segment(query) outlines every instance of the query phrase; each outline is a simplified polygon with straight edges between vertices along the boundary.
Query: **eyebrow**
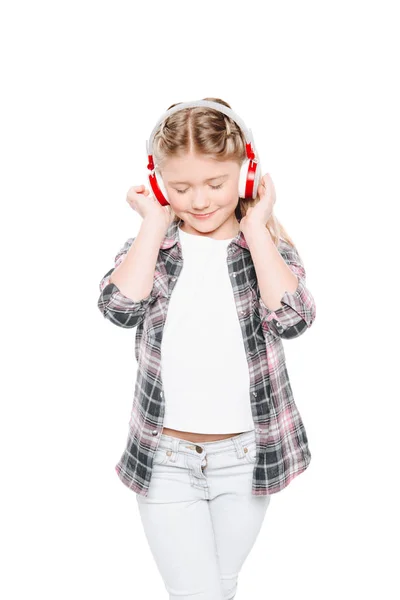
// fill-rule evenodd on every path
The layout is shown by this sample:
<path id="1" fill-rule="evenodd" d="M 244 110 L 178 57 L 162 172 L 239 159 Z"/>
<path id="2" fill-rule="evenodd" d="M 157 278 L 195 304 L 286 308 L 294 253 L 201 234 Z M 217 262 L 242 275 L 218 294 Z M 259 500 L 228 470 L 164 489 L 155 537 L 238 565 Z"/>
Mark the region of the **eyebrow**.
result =
<path id="1" fill-rule="evenodd" d="M 206 179 L 205 182 L 211 181 L 217 179 L 219 179 L 223 177 L 226 177 L 230 174 L 225 174 L 217 176 L 216 176 Z M 190 182 L 184 181 L 171 181 L 168 183 L 173 184 L 190 184 Z"/>

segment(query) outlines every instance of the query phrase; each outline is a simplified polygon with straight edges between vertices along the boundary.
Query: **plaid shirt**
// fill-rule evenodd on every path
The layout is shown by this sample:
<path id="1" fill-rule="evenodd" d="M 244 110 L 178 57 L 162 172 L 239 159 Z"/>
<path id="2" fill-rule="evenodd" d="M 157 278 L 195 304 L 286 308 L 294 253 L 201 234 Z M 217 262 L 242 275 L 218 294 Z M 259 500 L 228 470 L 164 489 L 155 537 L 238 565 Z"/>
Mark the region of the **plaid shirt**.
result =
<path id="1" fill-rule="evenodd" d="M 294 293 L 285 293 L 280 302 L 284 305 L 273 312 L 267 308 L 260 296 L 254 263 L 243 233 L 239 233 L 227 246 L 227 264 L 246 353 L 250 379 L 249 399 L 255 428 L 257 452 L 252 481 L 252 495 L 274 494 L 285 488 L 291 480 L 307 468 L 311 459 L 308 440 L 301 416 L 294 401 L 287 371 L 282 340 L 296 338 L 306 331 L 315 320 L 315 302 L 306 285 L 304 264 L 295 248 L 281 238 L 278 249 L 287 264 L 298 277 L 298 286 Z M 169 300 L 183 267 L 182 252 L 179 236 L 179 222 L 172 222 L 160 247 L 154 275 L 153 288 L 147 297 L 139 301 L 133 301 L 122 294 L 116 285 L 109 281 L 112 272 L 123 260 L 135 238 L 129 238 L 116 256 L 114 266 L 101 279 L 98 306 L 103 316 L 116 325 L 125 328 L 136 328 L 135 355 L 137 363 L 137 376 L 125 450 L 115 468 L 120 480 L 136 493 L 147 496 L 151 478 L 153 458 L 158 446 L 163 427 L 164 395 L 161 374 L 161 348 L 163 329 L 168 309 Z"/>

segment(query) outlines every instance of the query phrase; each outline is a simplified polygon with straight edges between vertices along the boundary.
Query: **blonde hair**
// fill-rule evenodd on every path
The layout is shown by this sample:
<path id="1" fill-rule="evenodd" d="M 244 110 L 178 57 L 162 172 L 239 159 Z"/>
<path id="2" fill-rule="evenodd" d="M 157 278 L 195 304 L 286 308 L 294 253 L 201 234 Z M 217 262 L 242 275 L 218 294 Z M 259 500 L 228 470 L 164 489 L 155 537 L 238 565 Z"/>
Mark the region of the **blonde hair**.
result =
<path id="1" fill-rule="evenodd" d="M 168 116 L 160 125 L 154 137 L 153 150 L 153 157 L 160 172 L 165 159 L 182 156 L 191 152 L 201 155 L 205 155 L 220 161 L 231 160 L 236 161 L 240 167 L 246 158 L 245 138 L 240 128 L 231 118 L 216 110 L 208 107 L 187 107 Z M 266 225 L 275 244 L 278 245 L 279 239 L 283 239 L 293 246 L 293 242 L 275 215 L 272 213 Z M 238 205 L 235 210 L 235 214 L 238 221 L 246 214 L 248 208 L 255 205 L 260 199 L 258 194 L 254 200 L 239 197 Z M 218 98 L 209 97 L 202 99 L 220 103 L 231 109 L 228 103 Z M 176 215 L 171 207 L 174 222 L 180 221 L 180 217 Z M 167 110 L 179 104 L 175 102 Z"/>

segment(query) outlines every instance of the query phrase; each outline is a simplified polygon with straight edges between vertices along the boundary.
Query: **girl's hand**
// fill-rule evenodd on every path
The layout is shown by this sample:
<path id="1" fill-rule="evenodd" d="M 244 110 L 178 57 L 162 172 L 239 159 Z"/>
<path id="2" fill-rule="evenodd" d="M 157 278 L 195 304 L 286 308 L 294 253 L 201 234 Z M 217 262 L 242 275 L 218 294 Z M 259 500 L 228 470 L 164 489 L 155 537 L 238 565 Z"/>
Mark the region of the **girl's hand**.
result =
<path id="1" fill-rule="evenodd" d="M 126 200 L 131 207 L 144 219 L 148 219 L 154 222 L 158 222 L 161 228 L 166 231 L 171 223 L 174 216 L 169 205 L 163 206 L 157 200 L 144 185 L 130 187 L 127 195 Z"/>
<path id="2" fill-rule="evenodd" d="M 248 208 L 245 216 L 239 221 L 239 228 L 244 233 L 245 228 L 261 225 L 265 227 L 271 215 L 272 215 L 273 207 L 276 201 L 276 195 L 274 185 L 269 174 L 267 172 L 261 179 L 258 189 L 259 201 L 253 206 Z"/>

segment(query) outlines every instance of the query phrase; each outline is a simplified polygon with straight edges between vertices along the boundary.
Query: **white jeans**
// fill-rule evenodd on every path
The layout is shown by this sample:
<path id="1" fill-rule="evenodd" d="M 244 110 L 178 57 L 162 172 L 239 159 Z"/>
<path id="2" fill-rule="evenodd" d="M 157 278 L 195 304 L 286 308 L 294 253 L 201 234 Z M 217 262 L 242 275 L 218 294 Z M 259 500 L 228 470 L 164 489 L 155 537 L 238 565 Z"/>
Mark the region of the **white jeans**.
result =
<path id="1" fill-rule="evenodd" d="M 145 533 L 155 561 L 171 600 L 230 600 L 235 597 L 240 569 L 253 546 L 260 530 L 270 499 L 270 495 L 258 496 L 252 495 L 251 489 L 256 450 L 255 432 L 253 430 L 221 440 L 197 443 L 163 434 L 154 458 L 152 476 L 147 497 L 136 494 L 137 501 Z"/>

